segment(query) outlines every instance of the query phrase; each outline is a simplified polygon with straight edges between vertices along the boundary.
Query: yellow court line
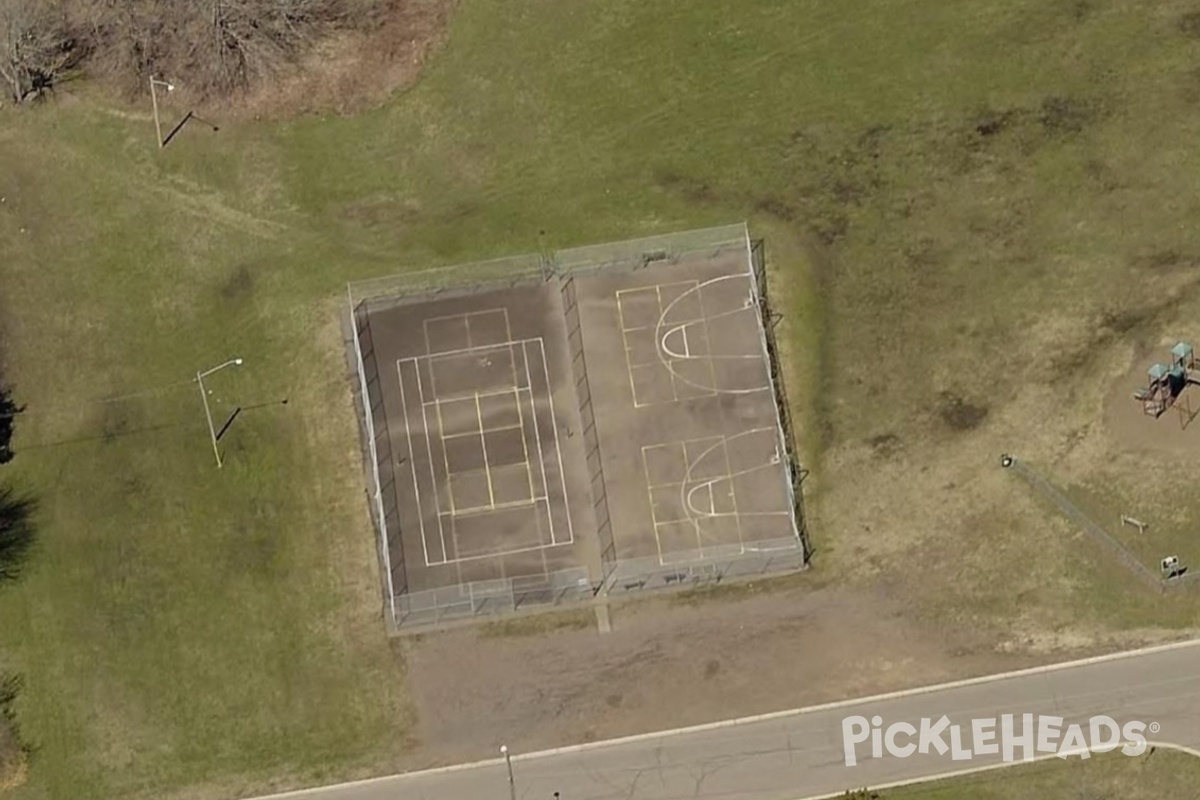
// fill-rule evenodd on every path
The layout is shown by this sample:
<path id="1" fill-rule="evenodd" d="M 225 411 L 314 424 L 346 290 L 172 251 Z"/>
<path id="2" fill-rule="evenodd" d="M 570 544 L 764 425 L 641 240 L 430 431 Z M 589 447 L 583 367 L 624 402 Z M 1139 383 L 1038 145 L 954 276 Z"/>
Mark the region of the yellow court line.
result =
<path id="1" fill-rule="evenodd" d="M 397 379 L 400 392 L 404 423 L 409 456 L 409 470 L 411 474 L 417 510 L 422 547 L 426 565 L 430 565 L 428 546 L 425 528 L 424 511 L 422 506 L 417 473 L 416 455 L 412 440 L 412 423 L 409 417 L 409 409 L 407 405 L 401 361 L 396 363 L 397 373 Z M 439 530 L 442 522 L 438 517 Z M 436 496 L 436 483 L 433 487 Z M 436 512 L 440 512 L 440 508 L 436 508 Z M 425 436 L 429 437 L 426 429 Z M 435 506 L 437 500 L 435 495 Z M 443 560 L 445 555 L 443 550 Z"/>
<path id="2" fill-rule="evenodd" d="M 714 359 L 712 357 L 712 339 L 711 332 L 708 326 L 708 315 L 704 305 L 702 290 L 698 286 L 697 299 L 701 314 L 701 322 L 708 351 L 708 356 L 704 359 L 708 364 L 710 376 L 712 394 L 716 395 L 719 391 L 715 375 Z"/>
<path id="3" fill-rule="evenodd" d="M 449 468 L 448 459 L 448 451 L 445 445 L 446 438 L 443 434 L 444 428 L 441 412 L 441 403 L 435 400 L 434 406 L 436 407 L 438 428 L 437 434 L 439 438 L 443 455 L 443 459 L 446 477 L 446 485 L 450 503 L 450 514 L 455 513 L 455 504 L 452 477 L 453 474 Z"/>
<path id="4" fill-rule="evenodd" d="M 494 490 L 487 453 L 486 438 L 484 434 L 482 415 L 478 394 L 476 392 L 475 401 L 481 446 L 483 455 L 485 476 L 487 480 L 489 495 L 489 502 L 491 506 L 495 507 Z"/>
<path id="5" fill-rule="evenodd" d="M 446 403 L 457 402 L 461 402 L 473 399 L 474 394 L 478 394 L 480 398 L 487 398 L 509 394 L 514 390 L 520 392 L 529 391 L 529 387 L 524 387 L 514 384 L 513 386 L 500 389 L 443 397 L 422 403 L 426 406 L 432 405 L 436 402 Z"/>
<path id="6" fill-rule="evenodd" d="M 523 343 L 522 348 L 523 361 L 525 366 L 526 381 L 530 388 L 530 398 L 533 409 L 532 419 L 535 436 L 535 447 L 539 457 L 540 472 L 542 480 L 543 492 L 548 498 L 549 494 L 549 485 L 545 465 L 545 455 L 543 451 L 536 411 L 536 403 L 532 390 L 532 378 L 530 368 L 528 351 Z M 553 519 L 552 513 L 549 518 L 550 537 L 551 543 L 555 542 Z M 546 390 L 552 401 L 551 387 L 548 380 Z M 539 541 L 541 541 L 540 517 L 538 521 L 539 529 Z M 558 469 L 562 470 L 561 459 Z"/>
<path id="7" fill-rule="evenodd" d="M 519 381 L 516 369 L 515 357 L 511 361 L 511 368 L 513 387 L 513 397 L 518 413 L 518 424 L 521 431 L 521 437 L 530 497 L 534 497 L 536 493 L 530 461 L 529 446 L 525 429 L 525 416 L 520 394 Z M 531 384 L 527 389 L 532 407 L 532 416 L 536 419 L 536 406 L 533 399 Z M 522 345 L 522 358 L 527 360 L 528 356 L 527 352 Z M 505 323 L 507 332 L 508 319 L 506 315 Z M 539 542 L 541 539 L 541 533 L 539 527 Z M 543 488 L 548 494 L 548 489 Z M 511 337 L 511 332 L 507 334 Z"/>
<path id="8" fill-rule="evenodd" d="M 687 511 L 686 486 L 693 466 L 695 466 L 687 453 L 687 444 L 684 442 L 685 468 L 685 480 L 680 489 L 681 501 L 683 503 L 685 514 Z M 703 555 L 703 543 L 701 537 L 700 526 L 698 520 L 690 520 L 696 537 L 697 549 Z M 701 459 L 710 451 L 705 449 L 701 455 Z"/>
<path id="9" fill-rule="evenodd" d="M 652 493 L 649 484 L 650 481 L 648 463 L 646 459 L 646 451 L 647 447 L 643 446 L 641 450 L 646 487 L 646 491 L 648 504 L 651 514 L 652 529 L 655 537 L 660 563 L 662 563 L 663 553 L 661 539 L 658 532 L 659 525 Z"/>
<path id="10" fill-rule="evenodd" d="M 492 428 L 483 429 L 483 434 L 492 433 L 496 433 L 520 429 L 521 425 L 511 425 Z M 476 431 L 467 431 L 462 433 L 457 433 L 445 435 L 442 438 L 446 440 L 471 436 L 480 436 L 480 433 Z"/>
<path id="11" fill-rule="evenodd" d="M 729 455 L 728 438 L 725 438 L 722 446 L 724 450 L 727 476 L 721 480 L 728 480 L 730 496 L 733 507 L 732 512 L 738 536 L 738 542 L 744 553 L 745 543 L 745 539 L 743 535 L 741 523 L 741 515 L 739 511 L 736 494 L 736 487 L 734 481 L 734 475 Z"/>
<path id="12" fill-rule="evenodd" d="M 482 466 L 469 469 L 461 470 L 454 473 L 454 477 L 477 475 L 485 472 Z M 499 465 L 491 469 L 495 470 L 512 469 L 525 466 L 531 462 L 518 461 L 508 464 Z"/>
<path id="13" fill-rule="evenodd" d="M 435 506 L 438 512 L 437 517 L 439 528 L 439 539 L 442 547 L 443 561 L 446 557 L 444 530 L 441 521 L 441 493 L 435 473 L 432 451 L 432 438 L 425 403 L 421 402 L 421 410 L 431 483 L 435 496 Z M 423 390 L 421 378 L 420 362 L 414 360 L 414 373 L 417 381 L 418 397 L 423 400 Z M 453 499 L 451 495 L 451 507 L 453 507 Z M 400 368 L 399 361 L 397 368 L 399 373 Z"/>
<path id="14" fill-rule="evenodd" d="M 621 295 L 624 290 L 615 292 L 615 296 L 619 319 L 619 323 L 622 328 L 622 338 L 623 348 L 627 366 L 627 374 L 629 381 L 632 399 L 634 408 L 641 407 L 639 403 L 633 375 L 633 367 L 630 356 L 630 349 L 629 341 L 624 328 L 625 323 Z"/>
<path id="15" fill-rule="evenodd" d="M 502 503 L 469 507 L 457 510 L 453 515 L 446 515 L 456 517 L 476 516 L 486 513 L 491 513 L 533 506 L 548 499 L 543 497 L 535 497 L 527 500 L 507 501 Z"/>

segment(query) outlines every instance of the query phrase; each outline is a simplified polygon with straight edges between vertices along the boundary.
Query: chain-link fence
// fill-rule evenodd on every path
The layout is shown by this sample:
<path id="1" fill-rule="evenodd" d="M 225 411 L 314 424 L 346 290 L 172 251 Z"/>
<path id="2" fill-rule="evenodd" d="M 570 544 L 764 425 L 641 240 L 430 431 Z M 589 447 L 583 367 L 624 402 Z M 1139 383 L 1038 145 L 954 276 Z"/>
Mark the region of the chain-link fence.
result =
<path id="1" fill-rule="evenodd" d="M 1147 586 L 1163 591 L 1195 585 L 1195 581 L 1200 573 L 1190 573 L 1167 577 L 1148 566 L 1129 549 L 1091 519 L 1061 491 L 1026 463 L 1010 456 L 1012 460 L 1009 466 L 1057 507 L 1063 515 L 1080 527 L 1092 540 L 1098 543 Z"/>
<path id="2" fill-rule="evenodd" d="M 524 254 L 509 257 L 396 274 L 351 283 L 348 288 L 350 305 L 356 309 L 369 301 L 375 310 L 385 305 L 409 302 L 421 302 L 502 289 L 552 279 L 555 273 L 543 255 Z"/>
<path id="3" fill-rule="evenodd" d="M 401 594 L 395 597 L 396 627 L 403 628 L 434 625 L 456 620 L 587 601 L 593 598 L 595 591 L 586 566 L 536 575 L 468 582 L 446 587 Z"/>
<path id="4" fill-rule="evenodd" d="M 569 352 L 571 359 L 573 376 L 580 414 L 587 467 L 599 542 L 602 568 L 606 575 L 616 561 L 616 550 L 607 495 L 607 483 L 605 479 L 584 348 L 582 330 L 573 276 L 569 276 L 562 281 L 561 289 Z"/>
<path id="5" fill-rule="evenodd" d="M 763 338 L 762 345 L 774 394 L 781 453 L 784 453 L 784 463 L 787 475 L 790 506 L 793 526 L 801 546 L 805 564 L 811 556 L 811 551 L 803 505 L 803 489 L 802 484 L 804 473 L 798 457 L 789 401 L 787 396 L 775 333 L 775 326 L 782 317 L 772 311 L 768 294 L 768 283 L 765 264 L 765 251 L 763 239 L 751 241 L 747 238 L 749 247 L 750 272 L 754 286 L 754 294 L 760 321 L 760 330 Z"/>
<path id="6" fill-rule="evenodd" d="M 620 560 L 613 565 L 603 585 L 603 593 L 614 597 L 647 591 L 719 583 L 726 580 L 746 579 L 797 571 L 806 565 L 804 550 L 795 538 L 790 537 L 776 540 L 707 548 L 702 557 L 675 564 L 664 564 L 659 557 Z"/>
<path id="7" fill-rule="evenodd" d="M 590 600 L 600 591 L 616 594 L 780 573 L 804 568 L 810 553 L 801 501 L 799 467 L 773 332 L 774 318 L 767 299 L 761 242 L 752 242 L 745 223 L 405 273 L 352 283 L 347 292 L 356 335 L 353 347 L 370 475 L 369 490 L 385 574 L 388 612 L 397 629 L 532 607 Z M 585 567 L 540 575 L 465 583 L 448 587 L 410 592 L 400 532 L 393 466 L 369 313 L 394 305 L 463 296 L 557 280 L 562 297 L 568 346 L 579 407 L 601 554 L 602 574 L 591 579 Z M 573 278 L 599 272 L 634 271 L 690 260 L 709 261 L 731 255 L 744 259 L 761 325 L 762 347 L 775 392 L 780 452 L 784 454 L 794 538 L 711 549 L 685 564 L 665 566 L 659 558 L 619 560 L 608 505 L 607 489 L 584 352 L 584 339 Z"/>
<path id="8" fill-rule="evenodd" d="M 748 237 L 745 223 L 648 237 L 604 244 L 584 246 L 555 252 L 547 258 L 553 274 L 561 276 L 644 268 L 659 264 L 675 264 L 686 258 L 716 258 L 729 253 L 740 254 Z"/>
<path id="9" fill-rule="evenodd" d="M 350 310 L 351 337 L 358 384 L 357 390 L 362 412 L 360 419 L 367 455 L 368 492 L 372 517 L 379 535 L 379 547 L 385 582 L 385 600 L 390 620 L 394 623 L 396 617 L 395 598 L 407 590 L 399 533 L 393 477 L 385 485 L 390 502 L 384 502 L 385 484 L 380 475 L 381 456 L 380 449 L 381 443 L 386 451 L 383 456 L 389 468 L 392 460 L 373 341 L 370 331 L 369 316 L 363 307 L 352 304 Z M 393 563 L 392 548 L 393 541 L 400 547 L 399 563 Z M 397 583 L 397 574 L 401 580 Z"/>

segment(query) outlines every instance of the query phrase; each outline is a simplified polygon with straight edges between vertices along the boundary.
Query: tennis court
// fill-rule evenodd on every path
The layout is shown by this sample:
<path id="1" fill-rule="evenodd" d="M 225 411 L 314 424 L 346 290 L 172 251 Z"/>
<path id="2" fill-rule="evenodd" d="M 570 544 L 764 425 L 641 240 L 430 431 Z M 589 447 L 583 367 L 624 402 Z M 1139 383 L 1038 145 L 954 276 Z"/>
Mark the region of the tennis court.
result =
<path id="1" fill-rule="evenodd" d="M 743 225 L 700 233 L 712 241 L 697 247 L 692 234 L 499 261 L 429 272 L 372 290 L 372 300 L 354 303 L 359 368 L 388 596 L 398 625 L 581 599 L 616 591 L 798 568 L 804 565 L 792 454 L 776 387 L 751 243 Z"/>

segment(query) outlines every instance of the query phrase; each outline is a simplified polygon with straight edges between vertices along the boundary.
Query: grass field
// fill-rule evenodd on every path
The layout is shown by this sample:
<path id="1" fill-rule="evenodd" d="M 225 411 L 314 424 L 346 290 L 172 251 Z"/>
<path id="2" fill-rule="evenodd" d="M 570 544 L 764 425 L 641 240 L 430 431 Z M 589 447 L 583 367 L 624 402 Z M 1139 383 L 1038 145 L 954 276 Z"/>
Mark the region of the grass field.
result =
<path id="1" fill-rule="evenodd" d="M 1082 800 L 1117 798 L 1124 800 L 1193 800 L 1200 797 L 1200 759 L 1177 752 L 1162 750 L 1135 759 L 1115 753 L 1096 755 L 1087 760 L 1073 758 L 1067 761 L 1052 759 L 1029 765 L 1020 765 L 931 783 L 880 792 L 881 800 L 1048 800 L 1052 798 L 1078 798 Z"/>
<path id="2" fill-rule="evenodd" d="M 383 637 L 373 550 L 337 315 L 344 281 L 410 268 L 537 249 L 539 229 L 555 247 L 747 219 L 768 242 L 776 290 L 785 310 L 789 385 L 808 463 L 819 569 L 850 583 L 886 587 L 908 612 L 977 635 L 978 646 L 1042 650 L 1165 636 L 1197 627 L 1198 598 L 1149 596 L 1088 550 L 994 463 L 1005 449 L 1046 464 L 1067 483 L 1117 482 L 1138 493 L 1155 474 L 1190 506 L 1183 456 L 1145 455 L 1154 473 L 1135 473 L 1099 423 L 1101 402 L 1138 342 L 1199 335 L 1197 319 L 1200 43 L 1181 20 L 1194 6 L 1182 0 L 995 0 L 987 2 L 828 0 L 595 0 L 578 2 L 462 0 L 448 43 L 417 86 L 378 110 L 351 119 L 311 118 L 284 124 L 223 123 L 217 135 L 194 126 L 159 153 L 145 108 L 116 108 L 83 89 L 33 112 L 0 115 L 0 325 L 7 373 L 29 411 L 18 429 L 13 475 L 42 499 L 41 544 L 26 580 L 0 593 L 0 667 L 27 675 L 17 712 L 37 754 L 22 799 L 199 796 L 388 769 L 413 742 L 403 663 Z M 247 361 L 212 378 L 217 413 L 252 404 L 229 432 L 226 468 L 215 469 L 193 374 L 236 355 Z"/>

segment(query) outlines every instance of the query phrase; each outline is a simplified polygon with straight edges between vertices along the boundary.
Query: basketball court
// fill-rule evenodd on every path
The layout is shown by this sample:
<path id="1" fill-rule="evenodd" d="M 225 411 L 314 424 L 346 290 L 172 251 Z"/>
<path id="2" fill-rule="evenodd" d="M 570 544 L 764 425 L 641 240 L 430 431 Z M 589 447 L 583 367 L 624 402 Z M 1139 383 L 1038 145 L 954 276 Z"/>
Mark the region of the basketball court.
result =
<path id="1" fill-rule="evenodd" d="M 698 258 L 624 274 L 600 274 L 575 279 L 591 385 L 622 388 L 593 395 L 599 432 L 618 559 L 654 558 L 662 565 L 685 564 L 771 546 L 794 547 L 791 498 L 782 456 L 779 423 L 753 283 L 745 256 L 734 253 L 721 258 Z"/>
<path id="2" fill-rule="evenodd" d="M 355 305 L 361 369 L 381 525 L 382 553 L 397 616 L 432 618 L 561 601 L 565 590 L 586 598 L 628 575 L 656 575 L 666 584 L 705 569 L 725 574 L 735 562 L 766 571 L 778 551 L 802 560 L 788 449 L 774 385 L 750 242 L 743 226 L 715 245 L 654 260 L 623 254 L 596 267 L 569 267 L 582 250 L 564 252 L 564 267 L 538 258 L 512 261 L 527 270 L 502 287 L 445 289 L 440 272 L 419 275 L 421 291 Z M 511 262 L 491 262 L 483 267 L 502 272 Z"/>

